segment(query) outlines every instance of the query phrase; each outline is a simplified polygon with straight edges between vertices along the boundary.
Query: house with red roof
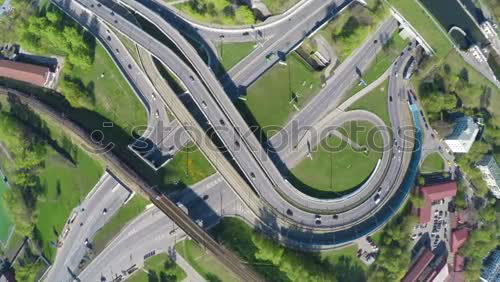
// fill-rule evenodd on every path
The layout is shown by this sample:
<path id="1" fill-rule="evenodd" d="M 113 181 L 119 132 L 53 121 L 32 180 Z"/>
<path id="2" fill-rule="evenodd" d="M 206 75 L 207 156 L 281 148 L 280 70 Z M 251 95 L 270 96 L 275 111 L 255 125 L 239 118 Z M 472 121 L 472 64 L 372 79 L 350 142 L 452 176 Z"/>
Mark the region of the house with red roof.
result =
<path id="1" fill-rule="evenodd" d="M 467 241 L 469 234 L 469 230 L 466 228 L 460 228 L 462 229 L 455 230 L 452 232 L 451 237 L 451 245 L 450 243 L 451 252 L 454 253 L 458 252 L 459 248 Z"/>
<path id="2" fill-rule="evenodd" d="M 417 259 L 412 265 L 410 269 L 402 280 L 402 282 L 413 282 L 418 281 L 419 278 L 429 264 L 435 256 L 433 252 L 429 249 L 425 247 L 425 250 L 421 253 Z"/>
<path id="3" fill-rule="evenodd" d="M 419 208 L 418 212 L 420 224 L 424 224 L 429 222 L 431 220 L 432 204 L 437 201 L 444 199 L 449 198 L 456 196 L 457 190 L 457 185 L 455 181 L 451 181 L 443 183 L 421 187 L 420 191 L 424 199 L 424 203 L 421 208 Z"/>
<path id="4" fill-rule="evenodd" d="M 33 84 L 39 86 L 43 87 L 47 87 L 50 83 L 51 79 L 51 73 L 48 67 L 7 60 L 0 59 L 0 77 L 4 77 L 25 82 Z"/>

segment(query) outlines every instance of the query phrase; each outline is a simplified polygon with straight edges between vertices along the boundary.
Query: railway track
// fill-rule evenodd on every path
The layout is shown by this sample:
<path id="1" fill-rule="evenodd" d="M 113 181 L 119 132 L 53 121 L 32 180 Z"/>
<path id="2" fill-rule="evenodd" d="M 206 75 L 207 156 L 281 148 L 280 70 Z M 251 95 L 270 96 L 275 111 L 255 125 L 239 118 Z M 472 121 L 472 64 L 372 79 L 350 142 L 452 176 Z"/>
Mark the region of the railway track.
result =
<path id="1" fill-rule="evenodd" d="M 119 159 L 114 153 L 108 150 L 103 145 L 94 143 L 90 139 L 90 134 L 76 123 L 68 118 L 64 113 L 60 113 L 50 106 L 41 101 L 34 95 L 16 90 L 0 87 L 0 95 L 15 99 L 40 114 L 49 118 L 59 125 L 80 143 L 85 150 L 101 161 L 106 164 L 107 168 L 131 189 L 149 199 L 170 218 L 194 240 L 203 246 L 225 265 L 230 270 L 244 281 L 261 281 L 262 279 L 246 265 L 242 264 L 240 259 L 219 244 L 205 231 L 189 218 L 189 216 L 165 196 L 157 192 L 133 170 Z"/>

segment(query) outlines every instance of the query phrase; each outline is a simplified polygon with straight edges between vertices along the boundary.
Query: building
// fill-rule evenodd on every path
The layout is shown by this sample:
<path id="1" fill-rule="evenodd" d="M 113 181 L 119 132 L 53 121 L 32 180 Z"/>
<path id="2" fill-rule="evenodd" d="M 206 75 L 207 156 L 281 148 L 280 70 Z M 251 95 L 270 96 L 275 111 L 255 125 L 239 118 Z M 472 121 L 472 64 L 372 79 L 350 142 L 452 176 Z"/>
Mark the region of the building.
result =
<path id="1" fill-rule="evenodd" d="M 432 260 L 435 256 L 430 249 L 426 248 L 420 253 L 420 254 L 413 264 L 411 265 L 410 269 L 407 273 L 402 280 L 402 282 L 413 282 L 418 281 L 418 279 L 424 271 L 427 266 Z"/>
<path id="2" fill-rule="evenodd" d="M 487 59 L 480 47 L 477 45 L 472 45 L 468 50 L 468 51 L 478 62 L 482 63 L 487 62 Z"/>
<path id="3" fill-rule="evenodd" d="M 450 246 L 452 254 L 453 253 L 457 253 L 460 247 L 467 241 L 469 234 L 469 230 L 466 228 L 460 228 L 462 229 L 455 230 L 452 232 L 451 237 L 451 241 Z"/>
<path id="4" fill-rule="evenodd" d="M 500 250 L 494 250 L 488 257 L 484 262 L 480 277 L 481 281 L 490 282 L 496 281 L 500 281 Z"/>
<path id="5" fill-rule="evenodd" d="M 485 155 L 482 160 L 478 163 L 477 168 L 481 171 L 482 177 L 492 193 L 496 198 L 500 199 L 500 168 L 492 155 Z"/>
<path id="6" fill-rule="evenodd" d="M 456 119 L 454 128 L 452 133 L 448 136 L 444 140 L 453 153 L 467 153 L 470 149 L 479 131 L 479 125 L 474 122 L 473 118 L 464 116 Z"/>
<path id="7" fill-rule="evenodd" d="M 483 32 L 483 33 L 487 39 L 490 39 L 495 37 L 496 36 L 496 32 L 494 26 L 488 21 L 484 21 L 484 22 L 480 24 L 480 27 Z"/>
<path id="8" fill-rule="evenodd" d="M 47 87 L 50 85 L 53 76 L 48 67 L 41 66 L 18 62 L 7 60 L 0 60 L 0 77 L 4 77 L 25 82 L 33 84 L 39 86 L 43 87 Z"/>
<path id="9" fill-rule="evenodd" d="M 420 224 L 424 224 L 430 222 L 431 218 L 432 210 L 432 204 L 438 201 L 451 198 L 455 196 L 457 192 L 457 186 L 455 181 L 451 181 L 444 183 L 422 187 L 420 191 L 424 199 L 423 205 L 419 208 L 418 212 Z"/>
<path id="10" fill-rule="evenodd" d="M 426 248 L 422 248 L 417 256 L 417 258 L 411 266 L 409 270 L 402 280 L 402 282 L 432 281 L 433 282 L 443 282 L 447 280 L 449 276 L 449 271 L 447 263 L 447 259 L 446 255 L 437 255 L 433 253 L 430 249 Z"/>

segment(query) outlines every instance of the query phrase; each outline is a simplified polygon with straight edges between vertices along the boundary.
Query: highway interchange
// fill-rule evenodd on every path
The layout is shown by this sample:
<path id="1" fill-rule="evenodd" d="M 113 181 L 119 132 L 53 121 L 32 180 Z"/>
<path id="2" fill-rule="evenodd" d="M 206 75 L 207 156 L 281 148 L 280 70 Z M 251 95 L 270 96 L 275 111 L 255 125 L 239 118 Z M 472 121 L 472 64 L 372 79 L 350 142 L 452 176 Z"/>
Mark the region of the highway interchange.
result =
<path id="1" fill-rule="evenodd" d="M 111 55 L 148 111 L 148 119 L 151 126 L 144 135 L 156 145 L 162 154 L 174 154 L 182 145 L 165 142 L 160 132 L 163 124 L 173 124 L 174 130 L 182 130 L 186 123 L 168 120 L 165 109 L 169 108 L 176 115 L 184 110 L 165 102 L 173 92 L 163 83 L 153 78 L 152 59 L 141 57 L 142 67 L 133 60 L 109 26 L 126 36 L 137 44 L 142 53 L 148 53 L 160 61 L 180 80 L 206 121 L 212 126 L 237 165 L 236 170 L 227 167 L 231 162 L 216 162 L 209 158 L 218 172 L 214 177 L 218 184 L 212 187 L 207 207 L 219 216 L 228 215 L 212 204 L 217 201 L 217 193 L 229 193 L 227 205 L 236 203 L 249 222 L 273 237 L 293 247 L 304 249 L 326 249 L 345 244 L 367 233 L 360 226 L 373 226 L 368 233 L 380 227 L 386 220 L 377 220 L 377 212 L 399 192 L 398 187 L 403 181 L 412 153 L 409 137 L 399 133 L 397 128 L 412 125 L 406 106 L 406 92 L 402 77 L 403 66 L 412 53 L 408 47 L 391 67 L 389 83 L 389 110 L 393 130 L 385 135 L 384 144 L 391 149 L 385 151 L 379 165 L 362 189 L 341 198 L 329 199 L 316 199 L 298 191 L 283 176 L 283 170 L 291 167 L 307 154 L 307 147 L 293 127 L 312 126 L 321 132 L 332 126 L 339 126 L 350 120 L 366 120 L 376 125 L 384 125 L 380 118 L 368 112 L 344 112 L 337 108 L 348 89 L 360 79 L 358 72 L 367 70 L 384 43 L 397 28 L 397 22 L 391 18 L 381 24 L 377 31 L 349 58 L 340 66 L 317 95 L 264 147 L 251 132 L 224 89 L 228 83 L 239 88 L 248 86 L 281 58 L 276 55 L 270 62 L 265 59 L 269 54 L 287 54 L 323 22 L 328 20 L 340 9 L 351 2 L 333 2 L 322 0 L 301 2 L 290 12 L 269 24 L 241 30 L 224 30 L 196 25 L 172 15 L 171 11 L 152 1 L 123 0 L 119 1 L 152 22 L 176 45 L 181 54 L 176 53 L 129 21 L 99 2 L 91 0 L 54 0 L 55 4 L 95 34 Z M 255 33 L 261 42 L 257 48 L 231 70 L 221 83 L 191 45 L 176 28 L 179 24 L 193 25 L 203 39 L 223 36 L 224 40 L 240 40 L 249 36 L 246 32 Z M 169 228 L 169 224 L 155 224 L 150 234 L 160 234 Z M 208 157 L 210 146 L 202 144 L 202 138 L 194 141 Z M 90 268 L 80 274 L 95 278 L 99 270 Z M 377 204 L 371 199 L 378 188 L 383 202 Z M 203 214 L 203 209 L 190 209 L 190 215 L 196 219 L 197 213 Z M 325 135 L 310 139 L 315 146 Z M 162 209 L 160 201 L 152 201 Z M 279 145 L 284 138 L 289 142 Z M 126 262 L 119 262 L 122 268 Z M 107 250 L 100 255 L 106 256 Z"/>

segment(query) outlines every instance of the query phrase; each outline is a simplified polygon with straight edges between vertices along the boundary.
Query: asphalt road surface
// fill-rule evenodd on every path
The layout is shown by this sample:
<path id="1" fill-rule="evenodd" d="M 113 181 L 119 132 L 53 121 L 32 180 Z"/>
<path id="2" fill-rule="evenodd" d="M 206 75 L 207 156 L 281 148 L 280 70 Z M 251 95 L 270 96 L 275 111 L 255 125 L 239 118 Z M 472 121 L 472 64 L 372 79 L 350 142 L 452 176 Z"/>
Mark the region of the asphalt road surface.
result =
<path id="1" fill-rule="evenodd" d="M 64 228 L 69 230 L 64 239 L 61 239 L 62 246 L 57 249 L 55 260 L 48 273 L 45 281 L 71 281 L 74 274 L 79 272 L 78 268 L 81 260 L 87 252 L 88 248 L 84 243 L 86 239 L 92 238 L 97 231 L 105 225 L 131 195 L 131 191 L 123 187 L 113 176 L 106 172 L 99 181 L 83 202 L 73 210 L 68 221 L 73 219 L 73 223 L 68 223 Z M 63 230 L 60 239 L 65 231 Z"/>
<path id="2" fill-rule="evenodd" d="M 145 255 L 151 252 L 172 254 L 175 243 L 185 238 L 185 233 L 179 228 L 161 211 L 153 206 L 128 224 L 120 233 L 85 269 L 78 277 L 82 281 L 100 281 L 101 277 L 105 277 L 109 281 L 119 275 L 124 275 L 122 271 L 129 269 L 132 265 L 143 266 Z M 222 210 L 226 213 L 235 213 L 239 203 L 235 195 L 216 173 L 190 188 L 186 189 L 175 197 L 178 198 L 177 203 L 182 203 L 189 211 L 190 217 L 194 220 L 202 220 L 204 228 L 212 226 L 218 222 Z"/>
<path id="3" fill-rule="evenodd" d="M 195 68 L 202 79 L 203 85 L 184 65 L 171 51 L 165 48 L 155 40 L 137 28 L 116 15 L 110 14 L 104 6 L 97 8 L 86 1 L 82 1 L 107 21 L 133 39 L 158 57 L 176 73 L 192 93 L 196 93 L 193 97 L 200 108 L 204 108 L 204 113 L 212 125 L 223 125 L 229 123 L 241 132 L 236 137 L 244 136 L 240 130 L 248 127 L 232 104 L 213 75 L 206 67 L 196 53 L 182 38 L 177 32 L 163 23 L 162 28 L 170 28 L 167 33 L 180 47 Z M 247 175 L 250 182 L 273 207 L 284 214 L 286 210 L 281 209 L 280 206 L 292 206 L 282 199 L 283 194 L 289 197 L 297 194 L 286 193 L 279 195 L 276 189 L 268 189 L 277 186 L 285 191 L 288 187 L 279 172 L 266 156 L 256 156 L 263 151 L 254 149 L 261 147 L 254 135 L 236 141 L 234 133 L 218 130 L 219 135 L 228 148 L 232 149 L 232 153 L 236 161 Z M 317 227 L 314 213 L 306 212 L 294 207 L 290 207 L 293 212 L 293 220 L 307 226 Z M 311 202 L 309 198 L 304 197 L 300 195 L 292 200 L 296 203 L 302 203 L 302 207 L 307 206 L 312 209 L 318 210 L 318 201 Z M 339 225 L 337 220 L 331 219 L 322 221 L 321 227 L 326 228 Z M 205 86 L 212 90 L 213 95 L 206 92 Z M 158 16 L 153 14 L 147 17 L 151 19 Z M 328 205 L 328 210 L 333 209 Z M 149 13 L 149 9 L 143 13 Z M 252 160 L 260 160 L 255 162 Z M 215 96 L 217 101 L 213 98 Z"/>

